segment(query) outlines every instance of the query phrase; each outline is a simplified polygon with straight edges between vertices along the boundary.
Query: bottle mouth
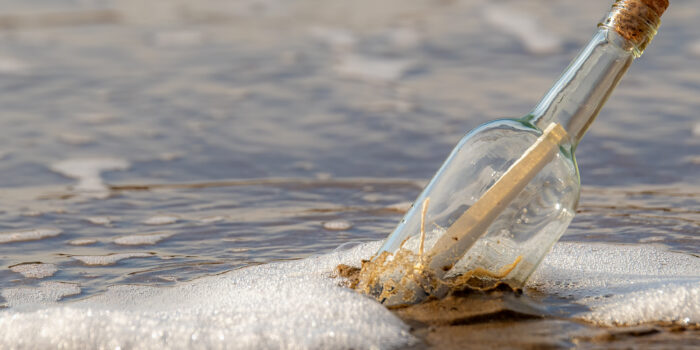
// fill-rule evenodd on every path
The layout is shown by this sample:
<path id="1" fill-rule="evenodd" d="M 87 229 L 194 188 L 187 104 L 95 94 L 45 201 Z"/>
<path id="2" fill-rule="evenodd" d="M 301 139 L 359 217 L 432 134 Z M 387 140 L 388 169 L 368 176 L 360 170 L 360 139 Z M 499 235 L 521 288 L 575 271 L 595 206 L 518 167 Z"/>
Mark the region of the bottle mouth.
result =
<path id="1" fill-rule="evenodd" d="M 606 18 L 597 26 L 612 29 L 628 42 L 635 57 L 640 57 L 644 50 L 654 37 L 661 22 L 660 17 L 668 6 L 668 0 L 616 0 Z"/>

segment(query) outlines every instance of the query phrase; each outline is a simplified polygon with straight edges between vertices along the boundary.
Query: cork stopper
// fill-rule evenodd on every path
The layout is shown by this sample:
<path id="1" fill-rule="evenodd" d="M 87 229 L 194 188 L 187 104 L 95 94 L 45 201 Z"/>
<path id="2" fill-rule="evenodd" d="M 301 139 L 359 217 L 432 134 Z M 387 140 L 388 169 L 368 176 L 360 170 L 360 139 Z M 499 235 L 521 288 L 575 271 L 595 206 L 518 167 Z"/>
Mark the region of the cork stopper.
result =
<path id="1" fill-rule="evenodd" d="M 612 7 L 612 9 L 600 26 L 611 28 L 631 44 L 636 56 L 640 55 L 656 33 L 657 29 L 660 24 L 660 17 L 669 5 L 668 0 L 616 0 Z"/>
<path id="2" fill-rule="evenodd" d="M 638 2 L 640 2 L 644 4 L 654 11 L 657 15 L 658 17 L 662 17 L 661 16 L 669 5 L 669 1 L 667 0 L 642 0 Z"/>

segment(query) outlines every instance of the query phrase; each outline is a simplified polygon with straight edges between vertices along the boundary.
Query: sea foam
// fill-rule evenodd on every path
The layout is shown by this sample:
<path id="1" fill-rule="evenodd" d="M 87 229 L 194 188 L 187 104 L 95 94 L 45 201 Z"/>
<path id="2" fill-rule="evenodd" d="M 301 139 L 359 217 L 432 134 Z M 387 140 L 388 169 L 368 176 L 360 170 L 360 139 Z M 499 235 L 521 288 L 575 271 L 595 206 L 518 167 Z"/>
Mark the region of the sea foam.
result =
<path id="1" fill-rule="evenodd" d="M 106 196 L 108 191 L 108 187 L 103 181 L 101 174 L 107 171 L 124 170 L 128 169 L 130 165 L 126 160 L 115 158 L 101 157 L 101 158 L 69 159 L 57 162 L 51 165 L 51 170 L 70 178 L 78 180 L 78 182 L 73 188 L 80 192 L 87 192 L 102 197 Z"/>
<path id="2" fill-rule="evenodd" d="M 47 281 L 40 283 L 38 287 L 18 287 L 8 288 L 2 291 L 0 295 L 7 301 L 7 305 L 18 311 L 25 310 L 33 310 L 44 305 L 49 305 L 58 301 L 67 296 L 80 294 L 81 290 L 77 284 L 60 282 Z M 9 343 L 1 343 L 7 345 L 15 344 L 17 342 Z M 4 319 L 8 316 L 3 314 L 0 318 Z M 62 322 L 70 321 L 68 318 Z M 15 313 L 17 316 L 21 313 Z"/>
<path id="3" fill-rule="evenodd" d="M 156 243 L 173 235 L 175 233 L 171 232 L 162 231 L 160 232 L 154 232 L 146 234 L 142 234 L 130 235 L 119 237 L 114 240 L 114 243 L 121 245 L 151 245 Z"/>
<path id="4" fill-rule="evenodd" d="M 62 233 L 62 230 L 54 228 L 39 228 L 35 229 L 31 229 L 15 231 L 4 232 L 0 232 L 0 244 L 27 241 L 31 241 L 54 237 Z"/>
<path id="5" fill-rule="evenodd" d="M 330 277 L 336 265 L 342 262 L 358 262 L 377 249 L 378 244 L 364 244 L 354 249 L 286 263 L 261 265 L 180 284 L 171 288 L 161 288 L 141 286 L 125 286 L 111 287 L 105 294 L 75 302 L 69 302 L 27 311 L 7 310 L 0 313 L 0 343 L 11 347 L 32 348 L 123 348 L 137 349 L 168 348 L 247 349 L 352 348 L 373 349 L 402 347 L 415 342 L 407 326 L 383 306 L 351 290 L 338 286 L 338 280 Z M 22 304 L 14 292 L 11 305 Z"/>
<path id="6" fill-rule="evenodd" d="M 138 258 L 145 258 L 154 256 L 148 253 L 143 253 L 135 252 L 133 253 L 116 253 L 104 255 L 95 255 L 73 256 L 71 257 L 75 260 L 77 260 L 87 265 L 110 265 L 115 264 L 120 261 L 125 259 Z"/>
<path id="7" fill-rule="evenodd" d="M 35 278 L 39 279 L 51 276 L 58 271 L 56 265 L 48 263 L 29 263 L 27 264 L 21 264 L 10 266 L 10 270 L 20 274 L 27 278 Z"/>
<path id="8" fill-rule="evenodd" d="M 147 225 L 165 225 L 174 223 L 178 221 L 180 219 L 176 216 L 170 215 L 157 215 L 147 218 L 143 223 Z"/>
<path id="9" fill-rule="evenodd" d="M 58 347 L 77 348 L 252 348 L 400 348 L 416 342 L 407 325 L 381 305 L 370 299 L 338 285 L 338 279 L 332 277 L 335 266 L 340 263 L 356 265 L 377 250 L 379 242 L 359 244 L 349 249 L 296 261 L 254 266 L 165 288 L 142 286 L 116 286 L 101 295 L 81 300 L 30 308 L 32 293 L 2 293 L 12 297 L 10 308 L 0 313 L 0 343 L 13 347 L 32 348 Z M 700 258 L 671 252 L 652 246 L 628 246 L 575 243 L 558 243 L 534 275 L 529 286 L 551 294 L 570 297 L 571 302 L 588 306 L 589 310 L 574 316 L 595 323 L 629 325 L 652 322 L 700 323 Z M 18 300 L 24 294 L 30 300 Z"/>
<path id="10" fill-rule="evenodd" d="M 548 293 L 573 298 L 574 302 L 590 307 L 590 311 L 577 315 L 582 319 L 607 326 L 620 325 L 634 325 L 653 322 L 671 322 L 685 324 L 700 324 L 700 258 L 686 254 L 670 252 L 652 245 L 622 245 L 567 243 L 558 243 L 546 258 L 530 280 L 529 285 Z"/>

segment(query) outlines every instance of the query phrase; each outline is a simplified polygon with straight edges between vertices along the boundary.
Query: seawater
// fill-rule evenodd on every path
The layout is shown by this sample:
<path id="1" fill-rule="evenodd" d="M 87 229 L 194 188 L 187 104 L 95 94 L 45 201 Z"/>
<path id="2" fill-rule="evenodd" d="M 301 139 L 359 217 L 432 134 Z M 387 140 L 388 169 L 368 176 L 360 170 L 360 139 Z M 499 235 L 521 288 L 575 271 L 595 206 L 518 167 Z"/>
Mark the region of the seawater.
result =
<path id="1" fill-rule="evenodd" d="M 401 347 L 421 343 L 405 323 L 372 301 L 341 287 L 333 275 L 334 263 L 356 264 L 372 254 L 463 134 L 483 122 L 528 111 L 590 35 L 609 4 L 574 2 L 504 1 L 496 8 L 488 1 L 424 2 L 374 1 L 243 1 L 227 4 L 211 1 L 131 1 L 51 2 L 31 0 L 0 3 L 0 131 L 0 318 L 3 343 L 15 348 L 86 344 L 107 347 L 193 346 L 210 347 Z M 576 151 L 583 185 L 577 216 L 525 290 L 563 299 L 563 318 L 611 327 L 670 322 L 681 326 L 697 323 L 700 186 L 697 55 L 698 9 L 692 1 L 675 1 L 664 16 L 664 24 L 643 57 L 636 61 Z M 525 35 L 503 27 L 502 23 L 529 23 Z M 340 246 L 356 248 L 334 252 Z"/>

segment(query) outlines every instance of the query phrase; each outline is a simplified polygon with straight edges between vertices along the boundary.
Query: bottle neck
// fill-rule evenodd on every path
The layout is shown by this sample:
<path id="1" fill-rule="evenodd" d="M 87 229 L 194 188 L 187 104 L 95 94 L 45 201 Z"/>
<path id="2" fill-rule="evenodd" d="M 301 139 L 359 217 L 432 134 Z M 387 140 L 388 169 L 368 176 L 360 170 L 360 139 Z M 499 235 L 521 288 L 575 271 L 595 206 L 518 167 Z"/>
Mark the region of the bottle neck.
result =
<path id="1" fill-rule="evenodd" d="M 572 145 L 577 145 L 628 68 L 634 58 L 639 57 L 656 32 L 660 21 L 656 12 L 638 0 L 618 0 L 613 6 L 612 10 L 600 24 L 598 30 L 591 40 L 573 61 L 559 79 L 528 116 L 529 121 L 542 130 L 553 122 L 561 124 L 570 136 Z"/>
<path id="2" fill-rule="evenodd" d="M 533 119 L 532 123 L 543 129 L 553 121 L 563 126 L 571 138 L 572 145 L 577 145 L 611 93 L 630 65 L 634 56 L 630 51 L 623 49 L 614 43 L 621 40 L 616 33 L 605 28 L 601 28 L 589 43 L 573 61 L 568 68 L 530 114 Z"/>

